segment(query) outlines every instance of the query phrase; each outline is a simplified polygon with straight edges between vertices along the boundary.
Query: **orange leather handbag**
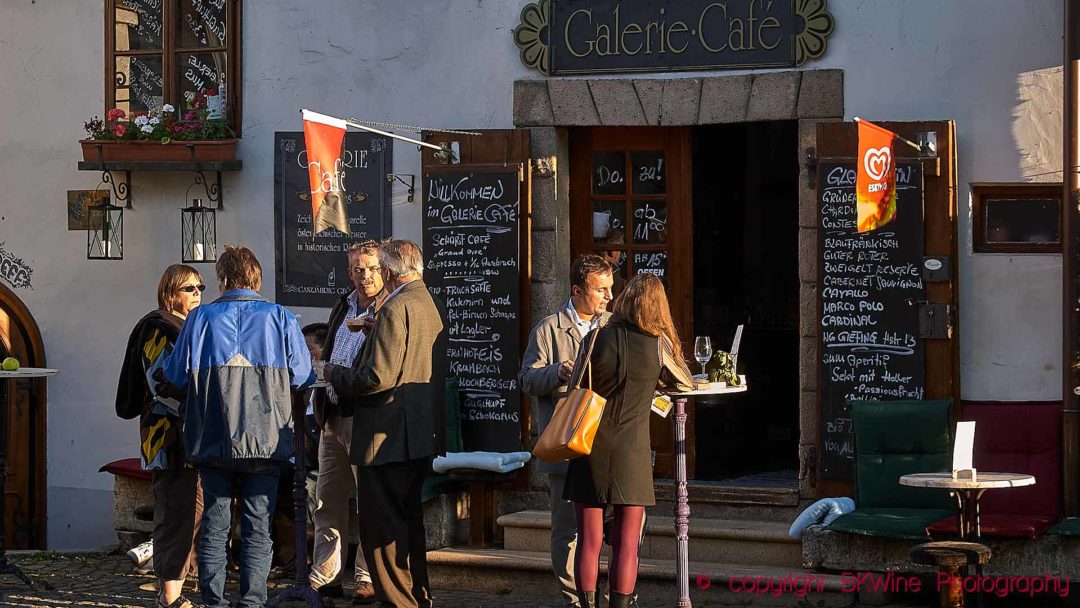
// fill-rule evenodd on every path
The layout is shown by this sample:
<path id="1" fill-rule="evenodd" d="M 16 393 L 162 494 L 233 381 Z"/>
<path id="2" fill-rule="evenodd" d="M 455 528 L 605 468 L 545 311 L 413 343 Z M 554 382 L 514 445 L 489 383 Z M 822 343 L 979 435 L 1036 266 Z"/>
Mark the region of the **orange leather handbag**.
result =
<path id="1" fill-rule="evenodd" d="M 590 333 L 591 339 L 584 358 L 579 360 L 567 394 L 557 402 L 552 418 L 544 430 L 532 452 L 535 457 L 552 464 L 566 461 L 591 453 L 595 436 L 606 404 L 606 399 L 586 387 L 581 386 L 582 377 L 587 375 L 589 387 L 591 387 L 591 356 L 598 329 Z"/>

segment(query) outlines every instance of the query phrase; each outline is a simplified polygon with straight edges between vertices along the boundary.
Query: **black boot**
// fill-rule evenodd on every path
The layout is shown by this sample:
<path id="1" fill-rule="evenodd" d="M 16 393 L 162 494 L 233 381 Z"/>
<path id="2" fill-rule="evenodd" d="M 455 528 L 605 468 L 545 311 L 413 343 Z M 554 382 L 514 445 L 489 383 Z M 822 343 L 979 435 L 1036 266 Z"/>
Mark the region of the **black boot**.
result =
<path id="1" fill-rule="evenodd" d="M 579 591 L 577 592 L 579 601 L 580 608 L 597 608 L 596 597 L 596 591 Z"/>
<path id="2" fill-rule="evenodd" d="M 613 592 L 611 591 L 608 604 L 609 608 L 629 608 L 633 599 L 633 594 L 624 594 Z"/>

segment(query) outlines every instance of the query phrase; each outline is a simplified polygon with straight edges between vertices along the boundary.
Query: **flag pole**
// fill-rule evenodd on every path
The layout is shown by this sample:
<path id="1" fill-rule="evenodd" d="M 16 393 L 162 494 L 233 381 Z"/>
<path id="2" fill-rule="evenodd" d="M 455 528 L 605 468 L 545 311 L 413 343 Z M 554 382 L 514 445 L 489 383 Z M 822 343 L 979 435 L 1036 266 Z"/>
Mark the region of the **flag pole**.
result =
<path id="1" fill-rule="evenodd" d="M 357 123 L 347 119 L 336 119 L 343 121 L 346 125 L 373 133 L 400 140 L 420 146 L 426 147 L 440 152 L 449 151 L 441 147 L 429 143 L 388 132 Z M 307 110 L 302 109 L 301 114 Z"/>
<path id="2" fill-rule="evenodd" d="M 907 139 L 899 135 L 900 134 L 893 133 L 894 137 L 898 140 L 910 146 L 914 149 L 921 153 L 925 152 L 924 151 L 923 147 L 918 144 Z M 864 122 L 868 125 L 877 126 L 856 116 L 852 119 L 857 123 Z"/>

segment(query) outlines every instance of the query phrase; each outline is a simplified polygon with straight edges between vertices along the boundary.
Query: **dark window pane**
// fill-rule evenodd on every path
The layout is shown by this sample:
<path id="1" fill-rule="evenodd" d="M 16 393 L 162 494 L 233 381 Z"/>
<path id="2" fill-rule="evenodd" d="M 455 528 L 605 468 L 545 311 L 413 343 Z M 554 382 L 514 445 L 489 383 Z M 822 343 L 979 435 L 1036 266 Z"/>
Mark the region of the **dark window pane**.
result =
<path id="1" fill-rule="evenodd" d="M 130 118 L 141 114 L 145 114 L 162 106 L 163 83 L 162 70 L 162 60 L 160 56 L 122 56 L 115 59 L 116 68 L 114 77 L 116 106 L 126 111 Z"/>
<path id="2" fill-rule="evenodd" d="M 1046 199 L 986 199 L 985 204 L 985 240 L 989 243 L 1060 243 L 1060 207 L 1058 199 Z"/>
<path id="3" fill-rule="evenodd" d="M 638 244 L 662 244 L 667 242 L 666 233 L 666 201 L 634 201 L 633 206 L 633 243 Z"/>
<path id="4" fill-rule="evenodd" d="M 191 103 L 196 93 L 202 91 L 207 97 L 207 108 L 209 112 L 208 118 L 221 118 L 224 113 L 224 94 L 222 90 L 225 81 L 226 57 L 225 52 L 207 52 L 203 53 L 182 53 L 177 55 L 177 69 L 176 73 L 179 107 L 186 111 L 192 109 Z"/>
<path id="5" fill-rule="evenodd" d="M 179 41 L 178 46 L 182 48 L 203 47 L 225 47 L 227 40 L 227 19 L 226 0 L 182 0 L 178 3 L 179 17 Z"/>
<path id="6" fill-rule="evenodd" d="M 667 277 L 668 261 L 668 254 L 663 251 L 654 251 L 650 252 L 634 252 L 634 270 L 635 274 L 648 273 L 654 274 L 663 280 L 665 286 L 668 285 Z"/>
<path id="7" fill-rule="evenodd" d="M 114 19 L 115 23 L 114 46 L 116 51 L 143 50 L 162 50 L 163 17 L 162 0 L 116 0 Z"/>
<path id="8" fill-rule="evenodd" d="M 666 167 L 664 151 L 642 151 L 632 153 L 632 170 L 633 178 L 632 193 L 637 194 L 662 194 L 666 192 L 665 179 Z"/>
<path id="9" fill-rule="evenodd" d="M 615 266 L 615 270 L 613 274 L 613 279 L 612 293 L 615 298 L 620 294 L 628 279 L 627 256 L 627 252 L 623 251 L 607 250 L 603 250 L 594 252 Z"/>
<path id="10" fill-rule="evenodd" d="M 592 190 L 593 194 L 624 194 L 626 190 L 625 161 L 625 152 L 598 152 L 593 154 Z"/>
<path id="11" fill-rule="evenodd" d="M 625 201 L 592 201 L 592 226 L 593 242 L 620 245 L 625 244 L 626 208 Z"/>

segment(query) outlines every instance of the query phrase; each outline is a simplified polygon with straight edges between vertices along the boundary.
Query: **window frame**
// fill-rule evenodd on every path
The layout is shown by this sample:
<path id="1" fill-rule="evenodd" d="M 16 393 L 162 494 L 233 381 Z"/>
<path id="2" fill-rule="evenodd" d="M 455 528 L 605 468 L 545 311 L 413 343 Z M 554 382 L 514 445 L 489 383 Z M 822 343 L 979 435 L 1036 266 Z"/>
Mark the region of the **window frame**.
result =
<path id="1" fill-rule="evenodd" d="M 972 210 L 972 244 L 974 253 L 1061 253 L 1063 233 L 1060 213 L 1063 203 L 1063 184 L 1059 182 L 971 182 L 970 186 Z M 993 199 L 1030 200 L 1056 199 L 1059 205 L 1058 232 L 1059 241 L 1055 243 L 1028 243 L 1024 242 L 1002 243 L 990 242 L 985 239 L 986 214 L 987 208 L 986 201 Z"/>
<path id="2" fill-rule="evenodd" d="M 180 0 L 162 0 L 162 50 L 115 51 L 116 11 L 118 0 L 104 0 L 104 22 L 104 113 L 116 106 L 115 92 L 116 58 L 125 56 L 158 55 L 162 56 L 162 101 L 180 109 L 184 106 L 176 99 L 175 82 L 176 59 L 178 55 L 195 52 L 220 52 L 207 50 L 203 48 L 176 47 L 177 31 L 176 23 Z M 225 50 L 227 71 L 226 76 L 227 93 L 225 118 L 237 137 L 242 137 L 242 42 L 241 38 L 242 0 L 226 0 L 226 41 Z"/>

